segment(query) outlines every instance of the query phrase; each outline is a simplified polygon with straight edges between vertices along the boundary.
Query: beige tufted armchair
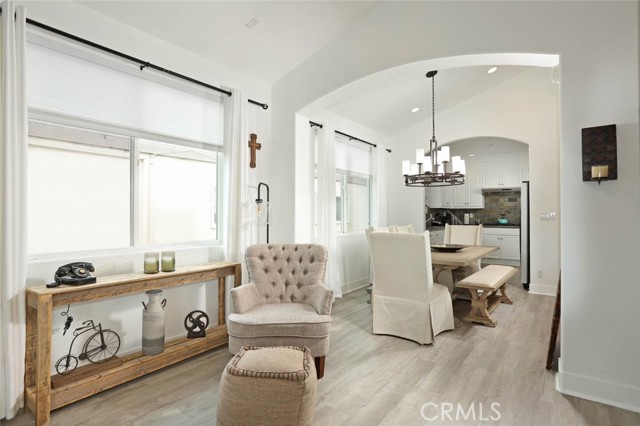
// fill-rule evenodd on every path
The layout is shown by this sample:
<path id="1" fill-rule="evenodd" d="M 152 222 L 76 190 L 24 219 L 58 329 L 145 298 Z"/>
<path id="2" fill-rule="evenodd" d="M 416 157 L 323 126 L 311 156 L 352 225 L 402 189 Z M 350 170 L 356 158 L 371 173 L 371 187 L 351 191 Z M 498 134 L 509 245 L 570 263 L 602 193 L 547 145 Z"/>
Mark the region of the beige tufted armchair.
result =
<path id="1" fill-rule="evenodd" d="M 329 342 L 333 293 L 324 283 L 327 261 L 327 251 L 324 246 L 313 244 L 260 244 L 247 247 L 245 254 L 249 283 L 235 288 L 231 290 L 232 312 L 228 317 L 229 349 L 231 353 L 237 353 L 243 345 L 264 346 L 307 346 L 314 357 L 319 379 L 323 376 L 325 357 L 329 350 Z"/>

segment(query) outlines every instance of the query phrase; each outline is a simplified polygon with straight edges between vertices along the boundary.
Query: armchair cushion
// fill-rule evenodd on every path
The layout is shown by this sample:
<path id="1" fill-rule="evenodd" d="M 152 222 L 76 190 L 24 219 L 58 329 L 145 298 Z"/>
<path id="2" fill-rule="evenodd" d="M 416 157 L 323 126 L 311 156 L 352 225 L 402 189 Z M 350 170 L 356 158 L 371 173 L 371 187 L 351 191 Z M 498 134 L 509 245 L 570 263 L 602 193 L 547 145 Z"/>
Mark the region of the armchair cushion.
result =
<path id="1" fill-rule="evenodd" d="M 228 318 L 228 330 L 230 335 L 241 338 L 260 337 L 302 336 L 311 337 L 327 337 L 330 333 L 331 316 L 327 315 L 319 315 L 311 305 L 296 303 L 288 303 L 286 304 L 262 304 L 257 306 L 241 315 L 231 313 Z"/>

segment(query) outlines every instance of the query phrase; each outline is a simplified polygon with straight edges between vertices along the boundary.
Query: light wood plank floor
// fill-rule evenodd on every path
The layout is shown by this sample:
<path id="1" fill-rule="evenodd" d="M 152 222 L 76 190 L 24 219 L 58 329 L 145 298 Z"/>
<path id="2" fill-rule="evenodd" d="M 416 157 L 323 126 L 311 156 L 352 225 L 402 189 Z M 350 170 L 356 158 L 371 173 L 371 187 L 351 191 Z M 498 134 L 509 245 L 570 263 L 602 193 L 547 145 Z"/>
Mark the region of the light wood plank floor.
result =
<path id="1" fill-rule="evenodd" d="M 364 289 L 352 292 L 336 302 L 333 309 L 333 325 L 330 354 L 327 358 L 325 377 L 319 381 L 319 393 L 314 422 L 315 426 L 425 425 L 434 424 L 457 425 L 503 425 L 507 426 L 640 425 L 640 414 L 560 394 L 554 388 L 554 374 L 545 370 L 546 356 L 554 298 L 527 294 L 520 285 L 510 284 L 508 288 L 515 305 L 500 305 L 494 313 L 499 323 L 496 329 L 463 323 L 457 329 L 437 335 L 435 345 L 422 346 L 396 337 L 371 335 L 371 312 Z M 65 426 L 118 425 L 188 426 L 214 425 L 220 375 L 231 356 L 224 347 L 52 412 L 52 424 Z M 428 403 L 424 415 L 434 419 L 446 404 L 453 404 L 452 419 L 458 402 L 466 412 L 473 403 L 476 419 L 459 417 L 457 421 L 446 418 L 428 421 L 421 417 L 421 408 Z M 34 424 L 32 414 L 22 414 L 2 425 L 19 426 Z M 453 304 L 458 318 L 468 311 L 469 302 L 460 300 Z M 494 421 L 498 414 L 491 410 L 491 403 L 499 403 L 500 420 Z M 484 412 L 480 418 L 480 403 Z"/>

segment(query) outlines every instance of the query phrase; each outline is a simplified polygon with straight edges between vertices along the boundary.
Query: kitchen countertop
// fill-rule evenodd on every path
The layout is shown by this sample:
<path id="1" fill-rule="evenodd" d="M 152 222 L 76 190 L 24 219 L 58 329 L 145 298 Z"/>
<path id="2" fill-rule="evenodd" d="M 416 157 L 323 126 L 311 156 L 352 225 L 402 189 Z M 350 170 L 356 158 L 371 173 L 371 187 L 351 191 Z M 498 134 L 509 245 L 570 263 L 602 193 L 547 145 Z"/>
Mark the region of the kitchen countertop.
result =
<path id="1" fill-rule="evenodd" d="M 504 225 L 496 223 L 485 223 L 487 224 L 482 224 L 484 228 L 509 228 L 514 229 L 520 228 L 520 224 L 512 223 L 511 223 Z M 429 226 L 425 228 L 428 231 L 437 231 L 444 230 L 445 226 Z M 470 227 L 473 224 L 469 224 Z"/>

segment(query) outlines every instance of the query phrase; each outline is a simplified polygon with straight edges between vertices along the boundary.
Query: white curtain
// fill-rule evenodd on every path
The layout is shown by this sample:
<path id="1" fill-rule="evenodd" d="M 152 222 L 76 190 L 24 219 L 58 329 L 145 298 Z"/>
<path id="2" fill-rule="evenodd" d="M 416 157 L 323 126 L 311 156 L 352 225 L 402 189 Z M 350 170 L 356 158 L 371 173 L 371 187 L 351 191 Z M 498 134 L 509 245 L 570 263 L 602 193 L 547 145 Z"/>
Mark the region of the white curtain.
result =
<path id="1" fill-rule="evenodd" d="M 248 183 L 249 153 L 248 143 L 250 138 L 248 131 L 247 109 L 248 101 L 240 89 L 234 89 L 231 97 L 226 100 L 229 104 L 226 109 L 227 113 L 225 127 L 224 167 L 225 173 L 225 192 L 224 233 L 225 257 L 227 261 L 239 262 L 244 265 L 244 250 L 250 244 L 251 226 L 251 219 L 249 212 L 250 197 Z M 246 273 L 243 273 L 243 281 L 246 281 Z"/>
<path id="2" fill-rule="evenodd" d="M 335 297 L 342 297 L 342 289 L 339 270 L 339 254 L 336 236 L 336 179 L 335 156 L 335 132 L 332 126 L 325 124 L 321 130 L 317 148 L 318 156 L 317 172 L 318 182 L 317 209 L 317 242 L 326 246 L 328 251 L 328 259 L 326 280 L 329 287 L 333 289 Z"/>
<path id="3" fill-rule="evenodd" d="M 15 6 L 12 2 L 3 2 L 2 7 L 0 46 L 0 156 L 0 300 L 0 418 L 12 419 L 23 404 L 25 344 L 25 299 L 27 250 L 26 246 L 27 166 L 27 113 L 25 91 L 26 12 L 24 8 Z"/>
<path id="4" fill-rule="evenodd" d="M 386 150 L 386 146 L 382 144 L 377 144 L 377 147 L 373 149 L 372 158 L 372 226 L 380 227 L 387 226 L 387 160 L 388 154 Z"/>

